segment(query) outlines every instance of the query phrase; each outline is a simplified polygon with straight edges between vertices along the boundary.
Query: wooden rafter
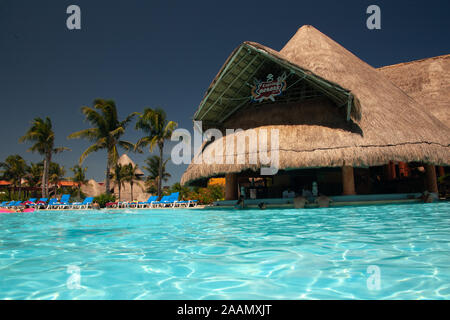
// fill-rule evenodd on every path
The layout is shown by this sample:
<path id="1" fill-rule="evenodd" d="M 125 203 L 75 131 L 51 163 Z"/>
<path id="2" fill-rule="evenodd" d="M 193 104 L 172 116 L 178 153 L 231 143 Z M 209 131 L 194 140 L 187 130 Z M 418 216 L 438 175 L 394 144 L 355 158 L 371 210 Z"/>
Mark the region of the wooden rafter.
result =
<path id="1" fill-rule="evenodd" d="M 236 81 L 236 80 L 240 78 L 243 73 L 249 68 L 258 57 L 258 55 L 255 55 L 251 61 L 245 66 L 233 80 L 234 81 L 231 81 L 225 89 L 224 89 L 219 97 L 215 99 L 215 101 L 209 108 L 200 118 L 201 121 L 205 116 L 216 104 L 227 91 Z"/>

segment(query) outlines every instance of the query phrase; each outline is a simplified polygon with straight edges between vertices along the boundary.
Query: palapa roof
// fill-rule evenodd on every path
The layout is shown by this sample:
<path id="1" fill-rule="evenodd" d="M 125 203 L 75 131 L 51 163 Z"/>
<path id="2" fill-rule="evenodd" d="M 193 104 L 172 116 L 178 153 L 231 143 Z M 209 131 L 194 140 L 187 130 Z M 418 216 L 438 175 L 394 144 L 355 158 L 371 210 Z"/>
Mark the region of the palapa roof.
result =
<path id="1" fill-rule="evenodd" d="M 409 162 L 416 161 L 444 165 L 450 164 L 450 129 L 429 113 L 424 105 L 420 104 L 395 85 L 379 71 L 366 63 L 312 26 L 302 26 L 280 52 L 253 42 L 245 42 L 234 50 L 208 89 L 193 119 L 202 120 L 204 128 L 217 127 L 222 129 L 243 127 L 244 131 L 251 128 L 279 130 L 279 169 L 318 167 L 336 167 L 344 165 L 363 167 L 384 164 L 391 160 Z M 183 176 L 181 183 L 189 183 L 199 179 L 226 173 L 259 168 L 261 164 L 207 164 L 212 156 L 211 150 L 221 143 L 225 144 L 224 139 L 218 139 L 203 148 L 203 163 L 190 165 Z M 265 102 L 259 105 L 251 102 L 250 95 L 252 81 L 255 77 L 261 79 L 268 73 L 288 73 L 288 89 L 284 97 L 277 97 L 275 102 Z M 224 159 L 235 159 L 237 155 L 236 148 L 225 151 Z M 246 156 L 260 151 L 254 146 L 246 146 Z M 298 87 L 298 93 L 289 94 L 290 85 L 294 89 Z"/>
<path id="2" fill-rule="evenodd" d="M 136 165 L 127 154 L 123 154 L 118 160 L 117 163 L 123 166 L 127 165 L 131 163 L 133 167 L 133 169 Z M 136 174 L 139 175 L 144 175 L 144 174 L 140 168 L 138 167 L 136 171 Z M 112 168 L 111 170 L 113 170 Z"/>
<path id="3" fill-rule="evenodd" d="M 378 69 L 381 73 L 402 90 L 421 104 L 432 114 L 450 128 L 450 54 L 440 56 L 429 58 L 382 67 Z"/>
<path id="4" fill-rule="evenodd" d="M 95 180 L 91 179 L 86 183 L 81 186 L 81 191 L 88 196 L 96 197 L 104 193 L 105 193 L 106 190 L 104 184 L 103 186 L 96 182 Z"/>

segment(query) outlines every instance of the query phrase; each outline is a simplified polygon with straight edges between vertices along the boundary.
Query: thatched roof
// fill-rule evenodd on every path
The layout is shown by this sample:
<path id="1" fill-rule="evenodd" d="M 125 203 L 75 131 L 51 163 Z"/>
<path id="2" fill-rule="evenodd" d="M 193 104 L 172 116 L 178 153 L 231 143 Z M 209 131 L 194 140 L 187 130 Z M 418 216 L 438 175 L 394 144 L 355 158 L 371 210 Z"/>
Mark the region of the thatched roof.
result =
<path id="1" fill-rule="evenodd" d="M 450 127 L 450 54 L 440 56 L 387 66 L 377 69 L 393 83 L 418 102 L 443 123 Z"/>
<path id="2" fill-rule="evenodd" d="M 318 167 L 337 167 L 345 164 L 360 167 L 384 164 L 391 160 L 408 162 L 415 161 L 437 164 L 450 164 L 450 130 L 441 122 L 427 112 L 425 107 L 414 100 L 375 69 L 311 26 L 303 26 L 280 52 L 252 42 L 245 42 L 234 51 L 212 83 L 193 119 L 206 121 L 205 127 L 236 128 L 279 129 L 279 169 Z M 305 90 L 320 91 L 304 96 L 298 95 L 288 99 L 258 105 L 244 99 L 249 93 L 253 77 L 262 77 L 275 68 L 277 72 L 287 72 L 292 76 L 291 83 L 305 83 Z M 182 183 L 188 183 L 198 179 L 230 172 L 239 172 L 246 169 L 258 169 L 260 164 L 227 165 L 223 164 L 197 164 L 193 162 L 182 177 Z M 209 154 L 217 144 L 224 143 L 224 139 L 218 139 L 204 148 L 202 157 L 208 161 Z M 236 158 L 236 150 L 226 150 L 224 158 Z M 246 155 L 260 152 L 253 146 L 247 146 Z"/>
<path id="3" fill-rule="evenodd" d="M 87 183 L 82 185 L 81 190 L 82 192 L 88 196 L 96 197 L 106 192 L 105 186 L 102 186 L 98 184 L 95 180 L 91 179 L 87 182 Z"/>
<path id="4" fill-rule="evenodd" d="M 136 165 L 127 154 L 123 154 L 119 159 L 117 163 L 123 166 L 127 165 L 131 163 L 133 167 L 133 169 Z M 138 167 L 136 171 L 136 174 L 139 175 L 144 175 L 144 174 L 140 168 Z"/>

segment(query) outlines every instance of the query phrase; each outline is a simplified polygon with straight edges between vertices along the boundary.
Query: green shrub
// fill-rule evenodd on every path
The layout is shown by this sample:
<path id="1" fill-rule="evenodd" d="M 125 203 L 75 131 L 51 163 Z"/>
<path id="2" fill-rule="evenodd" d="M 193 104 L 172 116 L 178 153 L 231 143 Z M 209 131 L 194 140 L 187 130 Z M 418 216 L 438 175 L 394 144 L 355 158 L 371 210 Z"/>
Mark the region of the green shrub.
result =
<path id="1" fill-rule="evenodd" d="M 95 202 L 99 204 L 101 208 L 104 208 L 106 204 L 106 203 L 110 202 L 114 202 L 115 200 L 115 196 L 112 194 L 108 194 L 104 193 L 106 194 L 102 194 L 94 198 L 94 202 Z"/>

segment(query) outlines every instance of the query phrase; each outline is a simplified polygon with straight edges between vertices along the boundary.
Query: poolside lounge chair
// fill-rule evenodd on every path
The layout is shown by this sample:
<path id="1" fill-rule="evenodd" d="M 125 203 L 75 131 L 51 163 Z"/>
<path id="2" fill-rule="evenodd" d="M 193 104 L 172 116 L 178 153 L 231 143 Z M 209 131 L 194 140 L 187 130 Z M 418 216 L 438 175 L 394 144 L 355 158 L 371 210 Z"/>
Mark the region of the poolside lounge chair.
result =
<path id="1" fill-rule="evenodd" d="M 56 198 L 51 198 L 46 206 L 46 209 L 51 209 L 53 205 L 56 205 L 54 204 L 58 203 L 58 199 Z"/>
<path id="2" fill-rule="evenodd" d="M 194 207 L 198 205 L 198 200 L 185 200 L 181 201 L 177 201 L 174 203 L 174 207 L 182 207 L 180 206 L 189 207 Z"/>
<path id="3" fill-rule="evenodd" d="M 126 208 L 128 206 L 128 202 L 126 201 L 120 201 L 118 202 L 117 203 L 117 208 Z"/>
<path id="4" fill-rule="evenodd" d="M 7 207 L 8 208 L 19 208 L 17 207 L 23 206 L 22 201 L 11 201 Z"/>
<path id="5" fill-rule="evenodd" d="M 156 202 L 157 202 L 157 200 L 158 196 L 150 196 L 147 201 L 143 202 L 138 202 L 137 206 L 138 208 L 141 207 L 141 208 L 148 207 L 152 207 L 152 204 Z"/>
<path id="6" fill-rule="evenodd" d="M 29 204 L 30 207 L 37 208 L 45 208 L 48 200 L 48 198 L 40 198 L 39 200 L 32 204 Z"/>
<path id="7" fill-rule="evenodd" d="M 29 205 L 34 204 L 34 202 L 38 199 L 36 198 L 31 198 L 26 201 L 22 203 L 25 205 Z"/>
<path id="8" fill-rule="evenodd" d="M 104 205 L 108 208 L 116 208 L 118 204 L 118 202 L 109 202 Z"/>
<path id="9" fill-rule="evenodd" d="M 3 201 L 0 205 L 1 209 L 2 208 L 6 207 L 9 203 L 11 201 Z"/>
<path id="10" fill-rule="evenodd" d="M 13 201 L 9 201 L 5 206 L 5 208 L 10 208 L 14 206 L 16 202 L 14 199 Z"/>
<path id="11" fill-rule="evenodd" d="M 160 201 L 155 201 L 153 204 L 154 206 L 159 207 L 164 204 L 165 204 L 170 200 L 170 196 L 168 195 L 164 196 L 163 196 Z"/>
<path id="12" fill-rule="evenodd" d="M 91 207 L 92 207 L 92 205 L 94 197 L 86 197 L 83 202 L 80 202 L 72 203 L 70 207 L 72 209 L 87 209 Z"/>
<path id="13" fill-rule="evenodd" d="M 56 209 L 62 209 L 69 208 L 71 204 L 69 203 L 70 195 L 71 194 L 64 194 L 63 196 L 62 194 L 60 201 L 56 203 L 52 204 L 52 207 Z"/>
<path id="14" fill-rule="evenodd" d="M 173 207 L 178 200 L 179 194 L 179 192 L 175 192 L 167 196 L 163 196 L 160 201 L 159 201 L 154 204 L 160 207 Z"/>

